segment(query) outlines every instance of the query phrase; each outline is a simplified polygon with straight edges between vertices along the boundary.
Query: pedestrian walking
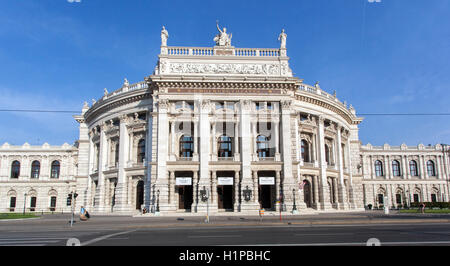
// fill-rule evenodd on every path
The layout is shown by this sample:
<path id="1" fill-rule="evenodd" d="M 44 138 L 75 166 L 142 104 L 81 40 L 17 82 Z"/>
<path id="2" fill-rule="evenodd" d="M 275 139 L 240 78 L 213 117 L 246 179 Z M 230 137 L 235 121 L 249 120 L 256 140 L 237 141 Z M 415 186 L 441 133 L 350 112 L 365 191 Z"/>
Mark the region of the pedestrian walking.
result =
<path id="1" fill-rule="evenodd" d="M 84 207 L 85 206 L 81 206 L 80 213 L 80 220 L 83 221 L 87 221 L 90 217 L 88 212 L 87 211 Z"/>

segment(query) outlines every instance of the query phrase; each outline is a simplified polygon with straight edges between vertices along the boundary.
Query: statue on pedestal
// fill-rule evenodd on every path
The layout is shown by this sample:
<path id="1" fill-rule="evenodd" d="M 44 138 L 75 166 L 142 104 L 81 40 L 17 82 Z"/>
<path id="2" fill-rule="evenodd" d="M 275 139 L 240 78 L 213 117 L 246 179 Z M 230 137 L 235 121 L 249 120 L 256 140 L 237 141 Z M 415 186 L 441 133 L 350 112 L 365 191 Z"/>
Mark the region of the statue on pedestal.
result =
<path id="1" fill-rule="evenodd" d="M 286 48 L 286 44 L 287 34 L 286 34 L 284 29 L 282 29 L 282 31 L 279 36 L 278 39 L 281 42 L 280 47 L 281 48 Z"/>
<path id="2" fill-rule="evenodd" d="M 163 25 L 161 32 L 161 46 L 167 46 L 167 40 L 169 36 L 168 32 Z"/>
<path id="3" fill-rule="evenodd" d="M 218 30 L 220 33 L 215 36 L 214 40 L 217 46 L 231 46 L 231 42 L 232 34 L 228 35 L 226 32 L 226 28 L 224 26 L 223 30 L 220 29 L 218 23 L 218 21 L 216 21 L 216 25 Z"/>

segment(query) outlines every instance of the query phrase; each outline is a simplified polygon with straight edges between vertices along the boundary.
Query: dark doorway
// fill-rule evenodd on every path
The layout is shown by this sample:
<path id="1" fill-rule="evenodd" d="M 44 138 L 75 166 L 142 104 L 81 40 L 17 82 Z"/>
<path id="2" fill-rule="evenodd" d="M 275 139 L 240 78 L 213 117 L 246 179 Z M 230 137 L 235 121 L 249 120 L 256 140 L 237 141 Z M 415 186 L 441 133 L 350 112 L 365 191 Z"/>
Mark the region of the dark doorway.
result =
<path id="1" fill-rule="evenodd" d="M 183 186 L 178 186 L 179 202 L 179 209 L 190 210 L 193 202 L 193 190 L 192 186 L 185 185 Z"/>
<path id="2" fill-rule="evenodd" d="M 233 209 L 233 190 L 234 190 L 232 185 L 220 185 L 217 187 L 218 201 L 218 208 L 221 209 Z"/>
<path id="3" fill-rule="evenodd" d="M 274 185 L 260 185 L 259 188 L 259 201 L 262 209 L 273 209 L 273 203 L 272 192 Z"/>
<path id="4" fill-rule="evenodd" d="M 141 206 L 144 202 L 144 181 L 140 180 L 142 181 L 138 181 L 136 192 L 136 209 L 139 210 L 141 209 Z"/>
<path id="5" fill-rule="evenodd" d="M 304 202 L 306 203 L 307 207 L 307 208 L 311 208 L 311 186 L 309 182 L 310 181 L 305 180 L 303 181 L 304 183 L 303 189 L 304 195 Z"/>

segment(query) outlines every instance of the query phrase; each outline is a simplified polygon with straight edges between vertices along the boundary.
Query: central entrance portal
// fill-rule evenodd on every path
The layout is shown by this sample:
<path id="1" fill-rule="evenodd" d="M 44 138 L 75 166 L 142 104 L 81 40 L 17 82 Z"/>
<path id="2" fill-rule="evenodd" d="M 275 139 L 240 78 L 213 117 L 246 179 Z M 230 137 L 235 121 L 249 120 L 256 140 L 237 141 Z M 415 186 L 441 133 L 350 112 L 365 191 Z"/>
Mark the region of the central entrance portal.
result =
<path id="1" fill-rule="evenodd" d="M 274 210 L 275 204 L 274 206 L 275 200 L 275 172 L 270 171 L 266 172 L 262 172 L 264 171 L 258 173 L 259 185 L 259 202 L 262 209 L 270 210 Z"/>
<path id="2" fill-rule="evenodd" d="M 232 210 L 233 208 L 233 190 L 234 190 L 232 185 L 220 185 L 217 187 L 218 199 L 218 207 L 219 209 Z"/>
<path id="3" fill-rule="evenodd" d="M 191 207 L 193 202 L 193 195 L 192 176 L 192 172 L 177 172 L 175 173 L 176 177 L 176 188 L 178 195 L 178 209 L 180 210 L 184 210 L 188 212 L 191 211 Z"/>
<path id="4" fill-rule="evenodd" d="M 218 209 L 221 210 L 226 210 L 231 211 L 233 210 L 234 196 L 234 172 L 227 171 L 223 171 L 223 172 L 218 171 L 217 174 L 217 193 Z"/>
<path id="5" fill-rule="evenodd" d="M 179 209 L 190 210 L 193 202 L 193 192 L 192 185 L 185 185 L 181 186 L 178 186 L 179 202 Z"/>

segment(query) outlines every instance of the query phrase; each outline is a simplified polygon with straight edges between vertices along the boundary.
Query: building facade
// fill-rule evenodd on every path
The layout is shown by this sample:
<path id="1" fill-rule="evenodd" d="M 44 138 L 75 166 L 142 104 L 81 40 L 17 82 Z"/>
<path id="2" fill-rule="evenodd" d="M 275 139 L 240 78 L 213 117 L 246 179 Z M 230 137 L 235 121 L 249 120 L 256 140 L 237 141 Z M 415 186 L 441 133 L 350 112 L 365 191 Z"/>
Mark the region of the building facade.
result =
<path id="1" fill-rule="evenodd" d="M 77 192 L 76 208 L 82 205 L 96 213 L 134 213 L 144 208 L 152 213 L 205 213 L 208 208 L 211 213 L 229 212 L 256 215 L 260 209 L 293 213 L 334 210 L 362 210 L 369 204 L 376 206 L 387 204 L 396 207 L 415 201 L 449 201 L 449 167 L 448 148 L 441 145 L 411 147 L 404 145 L 400 147 L 361 145 L 358 134 L 358 126 L 364 120 L 357 116 L 355 109 L 320 88 L 317 82 L 313 87 L 293 76 L 286 47 L 286 32 L 280 33 L 281 48 L 237 48 L 231 45 L 231 36 L 217 26 L 219 33 L 214 39 L 215 47 L 167 47 L 168 32 L 164 27 L 161 33 L 161 52 L 153 74 L 134 84 L 125 81 L 121 88 L 110 93 L 105 89 L 103 97 L 91 105 L 85 104 L 80 115 L 73 116 L 79 124 L 79 140 L 73 145 L 32 147 L 26 144 L 19 147 L 4 144 L 0 149 L 0 212 L 29 210 L 40 211 L 66 211 L 71 209 L 65 202 L 68 192 Z M 59 173 L 55 178 L 57 164 Z"/>

